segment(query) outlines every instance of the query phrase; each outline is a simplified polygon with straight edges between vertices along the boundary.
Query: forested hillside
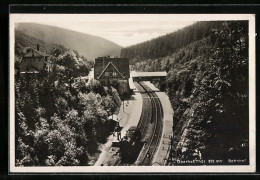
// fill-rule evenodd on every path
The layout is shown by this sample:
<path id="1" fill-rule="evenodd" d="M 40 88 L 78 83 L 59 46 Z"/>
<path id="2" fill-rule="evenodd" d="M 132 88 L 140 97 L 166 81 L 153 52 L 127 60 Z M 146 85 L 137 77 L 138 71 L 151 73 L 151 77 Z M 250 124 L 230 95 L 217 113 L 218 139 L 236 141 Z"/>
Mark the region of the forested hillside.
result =
<path id="1" fill-rule="evenodd" d="M 34 23 L 16 23 L 16 29 L 23 32 L 25 34 L 30 36 L 44 41 L 48 43 L 56 43 L 65 46 L 66 48 L 73 49 L 77 51 L 84 56 L 89 59 L 93 59 L 100 56 L 105 56 L 109 55 L 114 56 L 120 56 L 121 46 L 118 45 L 108 40 L 95 36 L 65 29 L 57 27 L 46 25 Z"/>
<path id="2" fill-rule="evenodd" d="M 137 45 L 122 50 L 122 56 L 128 56 L 132 58 L 135 70 L 144 71 L 156 71 L 167 70 L 167 92 L 171 102 L 174 112 L 174 150 L 174 160 L 198 160 L 219 159 L 223 160 L 221 164 L 229 164 L 228 159 L 239 159 L 243 162 L 236 162 L 233 164 L 248 164 L 249 127 L 248 106 L 248 21 L 219 21 L 217 22 L 200 22 L 168 35 Z"/>
<path id="3" fill-rule="evenodd" d="M 37 43 L 40 47 L 40 51 L 44 52 L 48 54 L 52 54 L 53 50 L 58 49 L 62 52 L 68 51 L 67 50 L 64 46 L 58 44 L 52 43 L 47 43 L 39 39 L 35 38 L 31 36 L 29 36 L 24 33 L 23 32 L 16 29 L 15 32 L 15 55 L 20 58 L 24 55 L 24 53 L 23 51 L 25 47 L 31 47 L 36 49 L 36 47 Z"/>
<path id="4" fill-rule="evenodd" d="M 115 124 L 108 120 L 108 116 L 117 111 L 121 102 L 118 94 L 112 87 L 104 88 L 97 80 L 85 81 L 74 81 L 74 78 L 81 76 L 87 76 L 90 70 L 93 66 L 93 62 L 80 55 L 74 49 L 69 51 L 62 46 L 54 44 L 49 44 L 43 41 L 28 36 L 16 30 L 15 45 L 16 68 L 19 69 L 19 63 L 21 58 L 25 53 L 23 50 L 29 46 L 34 48 L 38 43 L 42 51 L 51 55 L 52 71 L 48 72 L 43 69 L 39 74 L 22 74 L 16 73 L 15 78 L 15 152 L 16 166 L 63 166 L 68 165 L 72 166 L 79 165 L 90 165 L 94 163 L 99 153 L 99 145 L 107 141 L 106 139 L 114 129 Z"/>
<path id="5" fill-rule="evenodd" d="M 151 40 L 146 42 L 135 45 L 125 48 L 124 47 L 121 51 L 121 56 L 130 58 L 132 61 L 132 63 L 139 62 L 145 59 L 151 59 L 163 57 L 170 55 L 176 51 L 178 49 L 190 43 L 201 39 L 204 37 L 208 36 L 210 33 L 210 29 L 215 26 L 215 22 L 198 22 L 194 24 L 177 31 Z"/>

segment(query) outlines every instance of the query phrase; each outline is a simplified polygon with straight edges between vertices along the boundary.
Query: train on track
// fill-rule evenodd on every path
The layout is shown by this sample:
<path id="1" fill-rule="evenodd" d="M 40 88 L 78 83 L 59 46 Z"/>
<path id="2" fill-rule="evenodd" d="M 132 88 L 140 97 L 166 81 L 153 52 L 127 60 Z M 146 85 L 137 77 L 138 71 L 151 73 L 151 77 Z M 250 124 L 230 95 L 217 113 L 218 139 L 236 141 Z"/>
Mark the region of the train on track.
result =
<path id="1" fill-rule="evenodd" d="M 121 162 L 127 164 L 133 164 L 137 158 L 143 146 L 143 142 L 141 141 L 141 137 L 142 138 L 139 130 L 134 126 L 133 126 L 128 129 L 126 134 L 122 139 L 120 142 L 120 146 Z"/>

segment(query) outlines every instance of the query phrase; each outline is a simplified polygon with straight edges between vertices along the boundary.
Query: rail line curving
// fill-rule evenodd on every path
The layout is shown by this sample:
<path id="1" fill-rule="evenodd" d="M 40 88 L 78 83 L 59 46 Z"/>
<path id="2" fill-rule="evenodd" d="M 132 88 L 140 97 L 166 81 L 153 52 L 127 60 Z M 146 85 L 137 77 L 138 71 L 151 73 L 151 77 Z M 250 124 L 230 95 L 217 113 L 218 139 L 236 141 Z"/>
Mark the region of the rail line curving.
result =
<path id="1" fill-rule="evenodd" d="M 145 147 L 146 148 L 141 158 L 142 158 L 139 164 L 137 165 L 151 165 L 152 160 L 155 153 L 159 144 L 162 134 L 162 130 L 163 122 L 162 124 L 163 114 L 163 110 L 162 105 L 158 97 L 155 92 L 143 82 L 138 82 L 140 83 L 134 83 L 141 94 L 143 99 L 143 108 L 139 123 L 137 127 L 140 130 L 142 137 L 145 133 L 149 123 L 153 124 L 153 128 L 151 137 L 148 141 Z"/>

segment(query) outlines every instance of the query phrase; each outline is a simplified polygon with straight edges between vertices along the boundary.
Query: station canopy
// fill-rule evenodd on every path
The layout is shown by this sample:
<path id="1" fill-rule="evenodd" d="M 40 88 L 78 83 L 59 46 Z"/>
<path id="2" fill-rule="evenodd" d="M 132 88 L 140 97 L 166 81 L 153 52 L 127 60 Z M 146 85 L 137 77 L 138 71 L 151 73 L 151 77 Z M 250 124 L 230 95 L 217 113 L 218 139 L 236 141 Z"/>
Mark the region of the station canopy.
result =
<path id="1" fill-rule="evenodd" d="M 140 72 L 132 71 L 132 77 L 166 77 L 167 75 L 166 71 L 158 72 Z"/>

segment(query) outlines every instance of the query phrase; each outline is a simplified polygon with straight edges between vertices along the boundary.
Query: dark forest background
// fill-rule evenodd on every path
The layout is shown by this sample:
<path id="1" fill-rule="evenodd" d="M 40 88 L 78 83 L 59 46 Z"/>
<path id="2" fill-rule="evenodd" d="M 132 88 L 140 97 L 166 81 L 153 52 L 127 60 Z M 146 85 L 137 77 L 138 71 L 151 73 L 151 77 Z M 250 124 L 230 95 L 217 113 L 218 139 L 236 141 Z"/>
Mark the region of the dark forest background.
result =
<path id="1" fill-rule="evenodd" d="M 167 71 L 167 91 L 174 113 L 174 125 L 173 129 L 174 135 L 175 160 L 214 159 L 224 159 L 223 163 L 227 163 L 228 159 L 243 159 L 244 163 L 248 163 L 249 118 L 248 105 L 248 42 L 248 21 L 212 21 L 210 22 L 198 22 L 180 30 L 152 40 L 122 49 L 121 56 L 130 58 L 133 65 L 133 69 L 137 71 Z"/>

